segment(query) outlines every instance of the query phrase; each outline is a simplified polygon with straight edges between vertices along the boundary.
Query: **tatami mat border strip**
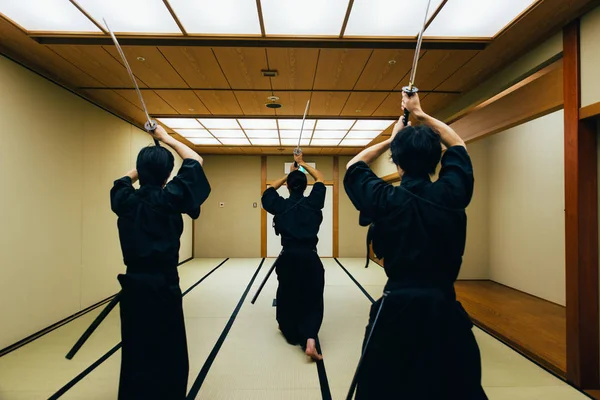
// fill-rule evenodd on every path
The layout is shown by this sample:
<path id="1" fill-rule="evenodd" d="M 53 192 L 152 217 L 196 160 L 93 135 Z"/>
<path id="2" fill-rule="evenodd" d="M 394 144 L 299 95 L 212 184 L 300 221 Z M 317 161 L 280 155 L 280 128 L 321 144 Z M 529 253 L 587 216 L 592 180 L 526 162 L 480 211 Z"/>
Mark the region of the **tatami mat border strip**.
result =
<path id="1" fill-rule="evenodd" d="M 48 398 L 48 400 L 55 400 L 59 398 L 84 378 L 121 348 L 122 344 L 121 341 L 91 365 L 62 387 L 58 391 Z M 224 260 L 214 268 L 206 274 L 198 281 L 184 292 L 182 295 L 182 297 L 188 293 L 226 262 L 230 259 L 228 257 Z M 190 260 L 192 260 L 188 259 L 182 263 L 182 264 Z"/>
<path id="2" fill-rule="evenodd" d="M 345 272 L 363 293 L 371 302 L 371 303 L 375 303 L 375 301 L 364 288 L 354 277 L 342 264 L 337 258 L 333 258 L 336 262 Z"/>
<path id="3" fill-rule="evenodd" d="M 216 343 L 195 380 L 186 398 L 187 400 L 191 400 L 195 399 L 213 363 L 233 324 L 254 282 L 264 263 L 265 259 L 264 257 L 259 264 L 256 271 L 253 275 L 228 321 Z"/>
<path id="4" fill-rule="evenodd" d="M 319 381 L 321 389 L 322 399 L 325 400 L 332 400 L 330 389 L 326 372 L 325 365 L 323 360 L 316 362 L 317 369 Z M 323 355 L 323 353 L 320 344 L 319 338 L 317 336 L 316 341 L 316 347 L 319 354 Z"/>

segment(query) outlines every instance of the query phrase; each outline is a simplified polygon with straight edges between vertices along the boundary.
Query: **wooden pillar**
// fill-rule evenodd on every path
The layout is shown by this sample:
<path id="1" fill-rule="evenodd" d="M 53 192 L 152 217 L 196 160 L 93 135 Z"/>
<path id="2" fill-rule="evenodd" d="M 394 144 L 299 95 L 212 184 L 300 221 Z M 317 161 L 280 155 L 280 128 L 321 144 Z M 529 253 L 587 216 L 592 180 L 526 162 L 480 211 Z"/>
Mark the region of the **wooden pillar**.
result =
<path id="1" fill-rule="evenodd" d="M 596 130 L 594 123 L 579 120 L 580 100 L 580 86 L 579 21 L 575 21 L 564 28 L 563 34 L 564 54 L 564 88 L 565 214 L 566 296 L 567 334 L 567 380 L 582 389 L 595 389 L 599 387 L 599 328 L 598 265 L 598 215 Z"/>
<path id="2" fill-rule="evenodd" d="M 263 258 L 267 257 L 267 213 L 261 205 L 261 257 Z M 267 187 L 267 156 L 261 156 L 261 197 Z"/>

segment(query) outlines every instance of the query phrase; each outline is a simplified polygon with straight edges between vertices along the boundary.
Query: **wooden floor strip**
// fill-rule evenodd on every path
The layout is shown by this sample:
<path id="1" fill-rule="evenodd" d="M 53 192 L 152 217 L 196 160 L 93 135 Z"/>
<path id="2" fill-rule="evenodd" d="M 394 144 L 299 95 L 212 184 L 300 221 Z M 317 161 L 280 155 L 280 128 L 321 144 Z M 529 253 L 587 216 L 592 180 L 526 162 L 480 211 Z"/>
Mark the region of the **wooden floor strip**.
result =
<path id="1" fill-rule="evenodd" d="M 462 304 L 476 324 L 487 331 L 526 355 L 536 362 L 564 378 L 566 374 L 566 318 L 565 307 L 550 302 L 491 281 L 457 281 L 455 285 L 458 299 Z"/>

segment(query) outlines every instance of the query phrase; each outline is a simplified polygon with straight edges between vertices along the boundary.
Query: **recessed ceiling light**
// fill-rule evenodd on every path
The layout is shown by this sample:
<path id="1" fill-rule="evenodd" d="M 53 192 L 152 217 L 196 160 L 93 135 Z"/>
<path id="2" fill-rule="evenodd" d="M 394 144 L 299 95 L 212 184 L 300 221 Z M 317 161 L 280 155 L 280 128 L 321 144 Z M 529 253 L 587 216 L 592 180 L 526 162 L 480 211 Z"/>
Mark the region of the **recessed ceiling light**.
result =
<path id="1" fill-rule="evenodd" d="M 397 64 L 395 63 L 398 61 L 395 60 L 390 60 L 387 62 L 391 65 Z"/>
<path id="2" fill-rule="evenodd" d="M 363 111 L 359 109 L 358 109 L 354 111 L 357 113 L 361 113 Z"/>
<path id="3" fill-rule="evenodd" d="M 193 112 L 194 111 L 196 110 L 193 108 L 189 108 L 188 110 Z"/>
<path id="4" fill-rule="evenodd" d="M 145 61 L 145 58 L 140 56 L 141 57 L 137 57 L 137 60 L 141 62 Z"/>

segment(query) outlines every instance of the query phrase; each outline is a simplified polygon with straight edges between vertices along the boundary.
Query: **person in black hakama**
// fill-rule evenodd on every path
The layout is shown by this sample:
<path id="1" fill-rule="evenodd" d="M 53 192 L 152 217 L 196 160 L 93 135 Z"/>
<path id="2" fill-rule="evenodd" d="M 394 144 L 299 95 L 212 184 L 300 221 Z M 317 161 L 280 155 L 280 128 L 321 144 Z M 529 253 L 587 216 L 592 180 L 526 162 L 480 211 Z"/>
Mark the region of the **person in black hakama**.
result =
<path id="1" fill-rule="evenodd" d="M 481 385 L 481 369 L 480 352 L 472 331 L 472 324 L 466 312 L 456 299 L 454 284 L 459 272 L 465 247 L 467 218 L 465 212 L 473 193 L 474 181 L 472 164 L 464 142 L 450 127 L 424 113 L 417 95 L 410 97 L 403 93 L 403 104 L 422 125 L 405 127 L 401 118 L 395 126 L 390 139 L 366 149 L 348 163 L 344 183 L 348 196 L 359 211 L 361 224 L 374 224 L 373 249 L 378 258 L 382 259 L 388 279 L 384 296 L 372 306 L 363 345 L 364 357 L 357 374 L 357 399 L 481 400 L 487 398 Z M 393 160 L 402 178 L 400 187 L 394 187 L 376 176 L 368 165 L 390 148 Z M 433 183 L 430 178 L 437 168 L 442 153 L 441 142 L 448 148 L 442 158 L 438 179 Z M 384 303 L 374 328 L 373 324 L 383 299 Z M 367 336 L 373 331 L 367 346 Z"/>
<path id="2" fill-rule="evenodd" d="M 322 173 L 305 163 L 301 154 L 294 157 L 299 167 L 292 167 L 290 174 L 277 181 L 265 191 L 262 197 L 263 208 L 274 216 L 274 231 L 281 236 L 282 251 L 279 256 L 276 266 L 278 285 L 276 300 L 276 317 L 281 331 L 289 344 L 302 346 L 306 354 L 316 361 L 322 359 L 316 348 L 316 340 L 323 318 L 324 269 L 316 249 L 318 241 L 318 232 L 323 219 L 322 210 L 324 206 L 326 190 Z M 311 192 L 306 198 L 303 194 L 307 186 L 307 176 L 297 169 L 301 166 L 316 180 Z M 290 195 L 288 199 L 281 197 L 276 191 L 286 182 Z"/>
<path id="3" fill-rule="evenodd" d="M 135 169 L 122 178 L 115 181 L 110 194 L 112 210 L 118 215 L 118 230 L 125 264 L 127 268 L 126 273 L 118 276 L 122 289 L 120 303 L 122 346 L 122 356 L 118 399 L 123 400 L 139 399 L 184 400 L 186 395 L 189 365 L 181 294 L 177 269 L 181 235 L 183 231 L 182 213 L 194 219 L 199 217 L 201 204 L 206 200 L 210 192 L 210 187 L 202 167 L 203 159 L 193 150 L 169 136 L 159 125 L 152 137 L 174 149 L 184 161 L 177 174 L 170 182 L 166 184 L 174 165 L 174 156 L 164 147 L 156 146 L 146 147 L 139 152 Z M 133 186 L 139 177 L 140 187 L 137 191 Z"/>

